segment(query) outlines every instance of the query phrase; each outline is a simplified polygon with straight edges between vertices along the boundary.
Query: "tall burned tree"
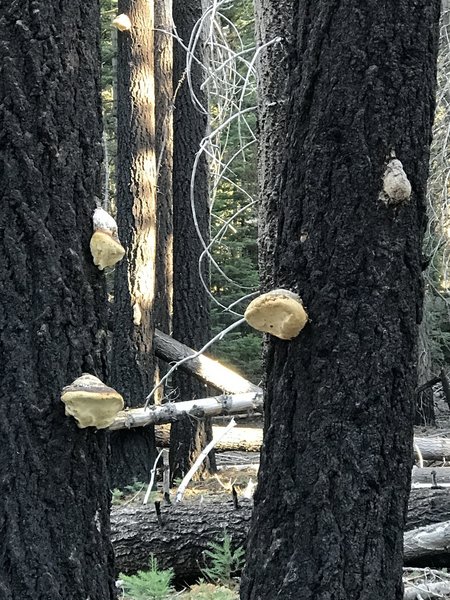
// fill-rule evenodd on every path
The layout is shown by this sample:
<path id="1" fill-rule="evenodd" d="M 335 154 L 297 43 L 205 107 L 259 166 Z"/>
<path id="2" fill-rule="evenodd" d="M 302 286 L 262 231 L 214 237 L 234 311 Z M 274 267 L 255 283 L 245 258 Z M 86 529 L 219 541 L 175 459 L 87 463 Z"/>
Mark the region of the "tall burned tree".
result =
<path id="1" fill-rule="evenodd" d="M 270 338 L 267 348 L 264 445 L 241 594 L 242 600 L 341 599 L 402 599 L 402 535 L 410 483 L 418 330 L 422 309 L 421 244 L 425 225 L 425 193 L 434 102 L 439 10 L 439 0 L 390 0 L 386 2 L 259 0 L 256 6 L 260 43 L 282 38 L 264 50 L 260 61 L 261 263 L 264 289 L 287 288 L 301 295 L 311 320 L 297 339 L 286 341 Z"/>
<path id="2" fill-rule="evenodd" d="M 63 598 L 100 600 L 115 599 L 112 553 L 109 538 L 109 490 L 106 460 L 108 443 L 107 434 L 90 429 L 79 430 L 73 419 L 65 416 L 60 397 L 62 388 L 84 371 L 105 377 L 106 297 L 104 277 L 93 264 L 89 249 L 96 195 L 100 194 L 100 167 L 102 160 L 99 67 L 99 3 L 73 0 L 55 3 L 38 0 L 31 2 L 0 2 L 0 290 L 0 538 L 0 597 L 4 600 L 59 600 Z"/>
<path id="3" fill-rule="evenodd" d="M 152 354 L 154 323 L 155 268 L 157 232 L 156 227 L 156 173 L 155 128 L 154 49 L 154 5 L 146 0 L 119 0 L 118 12 L 129 17 L 131 28 L 118 33 L 117 134 L 117 219 L 120 239 L 126 250 L 126 258 L 116 267 L 115 278 L 113 347 L 112 352 L 112 383 L 123 396 L 128 406 L 141 406 L 154 383 L 154 360 Z M 115 487 L 122 487 L 133 480 L 146 481 L 149 477 L 154 455 L 154 437 L 151 427 L 112 433 L 112 482 Z"/>
<path id="4" fill-rule="evenodd" d="M 174 241 L 173 284 L 173 335 L 175 339 L 197 350 L 209 339 L 209 300 L 200 278 L 198 263 L 203 247 L 196 230 L 191 208 L 190 195 L 191 178 L 196 154 L 206 133 L 207 118 L 193 102 L 186 75 L 186 50 L 177 42 L 174 47 L 174 70 L 173 79 L 175 91 L 173 176 Z M 171 426 L 171 472 L 175 478 L 185 474 L 191 465 L 192 459 L 204 445 L 211 430 L 210 425 L 186 418 Z M 203 155 L 198 162 L 195 180 L 195 203 L 198 225 L 204 240 L 209 239 L 209 216 L 207 157 Z M 173 16 L 178 35 L 187 46 L 194 27 L 202 13 L 201 0 L 175 0 L 173 7 Z M 192 399 L 205 396 L 206 391 L 204 386 L 190 377 L 180 373 L 173 379 L 180 399 Z M 201 103 L 205 106 L 205 95 L 202 89 L 203 73 L 201 65 L 197 61 L 192 61 L 191 74 L 192 90 Z M 202 47 L 198 44 L 196 58 L 201 62 Z M 207 267 L 204 262 L 204 279 L 208 281 Z"/>

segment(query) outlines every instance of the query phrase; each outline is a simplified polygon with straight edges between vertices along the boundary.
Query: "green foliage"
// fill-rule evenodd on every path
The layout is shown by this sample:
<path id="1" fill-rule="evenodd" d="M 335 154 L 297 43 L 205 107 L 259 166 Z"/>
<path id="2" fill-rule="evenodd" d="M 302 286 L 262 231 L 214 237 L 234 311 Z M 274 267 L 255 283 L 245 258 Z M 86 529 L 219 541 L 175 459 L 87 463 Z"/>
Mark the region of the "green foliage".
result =
<path id="1" fill-rule="evenodd" d="M 229 585 L 232 580 L 233 574 L 241 570 L 244 564 L 244 550 L 241 546 L 233 550 L 232 545 L 232 539 L 225 529 L 223 542 L 221 544 L 213 542 L 209 544 L 209 549 L 204 551 L 204 556 L 208 559 L 209 565 L 202 570 L 203 573 L 211 582 Z"/>
<path id="2" fill-rule="evenodd" d="M 166 600 L 170 598 L 174 591 L 172 586 L 173 576 L 173 569 L 163 570 L 159 570 L 157 566 L 157 561 L 152 554 L 150 561 L 150 571 L 138 571 L 138 573 L 132 576 L 120 575 L 120 577 L 123 582 L 123 588 L 128 598 L 132 600 Z"/>
<path id="3" fill-rule="evenodd" d="M 112 501 L 111 499 L 112 505 L 118 505 L 122 503 L 124 499 L 124 492 L 121 490 L 116 488 L 112 490 Z"/>
<path id="4" fill-rule="evenodd" d="M 192 587 L 187 595 L 181 596 L 187 600 L 238 600 L 238 594 L 228 588 L 221 586 L 217 586 L 213 584 L 203 582 Z"/>

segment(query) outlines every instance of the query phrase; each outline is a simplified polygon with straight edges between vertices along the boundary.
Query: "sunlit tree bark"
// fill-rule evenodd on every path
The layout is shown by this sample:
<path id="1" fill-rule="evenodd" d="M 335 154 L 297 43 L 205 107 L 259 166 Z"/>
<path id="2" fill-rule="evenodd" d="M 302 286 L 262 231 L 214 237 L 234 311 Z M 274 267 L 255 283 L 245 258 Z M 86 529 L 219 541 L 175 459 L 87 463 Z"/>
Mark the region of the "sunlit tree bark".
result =
<path id="1" fill-rule="evenodd" d="M 117 218 L 120 239 L 126 250 L 126 257 L 116 268 L 114 298 L 114 323 L 111 378 L 116 389 L 122 394 L 128 406 L 142 405 L 146 396 L 153 386 L 155 365 L 152 350 L 154 323 L 157 230 L 156 215 L 155 89 L 154 74 L 154 4 L 145 0 L 119 0 L 118 12 L 128 15 L 131 23 L 130 31 L 118 32 L 118 85 L 117 113 L 118 125 L 117 179 Z M 134 480 L 147 481 L 152 466 L 154 453 L 154 437 L 151 427 L 140 430 L 119 432 L 111 435 L 112 451 L 111 475 L 113 487 L 122 487 Z"/>

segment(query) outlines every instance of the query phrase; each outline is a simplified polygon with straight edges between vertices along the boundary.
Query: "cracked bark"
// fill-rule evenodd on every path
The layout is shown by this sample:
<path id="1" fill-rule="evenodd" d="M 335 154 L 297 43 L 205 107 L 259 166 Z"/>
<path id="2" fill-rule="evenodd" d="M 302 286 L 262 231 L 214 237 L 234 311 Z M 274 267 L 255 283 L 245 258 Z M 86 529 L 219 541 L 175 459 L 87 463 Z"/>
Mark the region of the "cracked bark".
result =
<path id="1" fill-rule="evenodd" d="M 260 256 L 264 291 L 278 286 L 300 294 L 312 321 L 293 342 L 269 339 L 266 352 L 266 389 L 264 442 L 245 570 L 241 582 L 241 600 L 328 600 L 402 598 L 402 532 L 410 485 L 418 329 L 422 308 L 421 245 L 425 224 L 425 195 L 434 100 L 440 2 L 399 0 L 381 3 L 258 0 L 257 5 L 258 32 L 261 43 L 281 35 L 281 41 L 262 52 L 259 66 L 261 202 Z M 409 203 L 397 208 L 385 206 L 379 198 L 387 158 L 394 149 L 414 189 Z"/>
<path id="2" fill-rule="evenodd" d="M 0 260 L 0 498 L 0 597 L 5 600 L 115 599 L 112 549 L 109 539 L 109 490 L 107 469 L 108 433 L 77 429 L 74 419 L 65 417 L 59 392 L 85 370 L 106 380 L 106 293 L 104 277 L 93 264 L 89 249 L 95 195 L 100 196 L 100 167 L 102 160 L 99 33 L 98 3 L 73 2 L 3 2 L 0 23 Z"/>

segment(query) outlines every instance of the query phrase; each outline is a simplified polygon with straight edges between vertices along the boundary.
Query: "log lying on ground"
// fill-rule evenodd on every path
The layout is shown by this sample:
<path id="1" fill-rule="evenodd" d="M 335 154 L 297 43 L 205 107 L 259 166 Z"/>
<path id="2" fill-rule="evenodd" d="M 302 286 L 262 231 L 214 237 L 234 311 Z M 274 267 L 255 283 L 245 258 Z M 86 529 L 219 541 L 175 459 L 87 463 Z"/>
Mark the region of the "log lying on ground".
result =
<path id="1" fill-rule="evenodd" d="M 406 531 L 442 522 L 450 521 L 450 495 L 447 489 L 442 490 L 438 489 L 412 489 L 409 501 L 406 527 Z"/>
<path id="2" fill-rule="evenodd" d="M 186 582 L 190 583 L 202 576 L 201 568 L 205 566 L 203 552 L 208 549 L 211 542 L 221 543 L 225 529 L 232 538 L 232 544 L 234 548 L 245 546 L 252 508 L 250 501 L 241 501 L 239 510 L 235 509 L 231 501 L 210 501 L 202 503 L 184 503 L 161 507 L 162 528 L 158 523 L 154 507 L 150 506 L 136 506 L 114 507 L 111 513 L 112 542 L 114 549 L 117 570 L 121 572 L 128 573 L 147 568 L 150 555 L 154 554 L 158 561 L 159 569 L 173 567 L 177 583 Z"/>
<path id="3" fill-rule="evenodd" d="M 222 501 L 187 502 L 161 508 L 162 527 L 158 521 L 153 505 L 113 507 L 111 514 L 112 540 L 115 552 L 117 569 L 122 572 L 131 572 L 147 568 L 150 554 L 155 555 L 161 568 L 173 568 L 178 581 L 191 581 L 201 576 L 201 568 L 204 564 L 203 552 L 210 542 L 220 542 L 223 538 L 224 527 L 232 538 L 234 547 L 245 546 L 252 510 L 251 501 L 239 500 L 240 508 L 235 510 L 232 501 Z M 412 526 L 423 525 L 430 527 L 442 528 L 442 524 L 436 525 L 436 519 L 443 518 L 449 519 L 447 527 L 450 531 L 450 504 L 445 490 L 414 490 L 411 494 L 408 513 L 408 521 Z M 414 534 L 418 531 L 423 532 L 428 528 L 414 529 L 405 534 L 405 542 L 409 543 L 408 564 L 421 562 L 425 556 L 423 546 Z M 438 550 L 434 555 L 435 560 L 446 558 L 448 564 L 450 555 Z M 436 548 L 440 548 L 439 544 L 434 543 Z"/>
<path id="4" fill-rule="evenodd" d="M 180 365 L 180 369 L 189 372 L 208 384 L 230 394 L 257 393 L 261 392 L 261 389 L 236 373 L 218 362 L 203 355 L 201 355 Z M 156 329 L 154 337 L 154 351 L 156 356 L 168 363 L 177 362 L 187 357 L 195 354 L 194 350 Z"/>
<path id="5" fill-rule="evenodd" d="M 259 452 L 262 442 L 262 429 L 242 427 L 237 426 L 233 429 L 225 439 L 218 443 L 215 449 L 216 452 Z M 170 437 L 170 428 L 163 425 L 155 428 L 156 447 L 169 447 Z M 223 429 L 223 426 L 213 426 L 213 433 L 214 437 L 218 436 Z"/>
<path id="6" fill-rule="evenodd" d="M 407 566 L 413 566 L 448 567 L 450 563 L 450 521 L 441 522 L 404 532 L 404 564 Z"/>
<path id="7" fill-rule="evenodd" d="M 221 443 L 216 449 L 217 452 L 236 451 L 242 451 L 255 452 L 259 450 L 262 443 L 262 429 L 252 428 L 242 428 L 238 427 L 233 430 L 232 435 Z M 414 440 L 420 451 L 424 460 L 442 460 L 446 458 L 450 458 L 450 439 L 444 438 L 435 438 L 415 437 Z M 158 440 L 157 444 L 164 448 L 168 445 L 170 435 L 168 431 L 167 432 L 157 433 Z M 214 428 L 219 433 L 220 426 Z"/>
<path id="8" fill-rule="evenodd" d="M 434 437 L 422 437 L 414 436 L 414 442 L 418 447 L 424 460 L 433 460 L 440 461 L 450 458 L 450 438 Z"/>
<path id="9" fill-rule="evenodd" d="M 167 423 L 176 421 L 186 414 L 196 418 L 237 413 L 248 411 L 262 411 L 263 397 L 261 392 L 244 394 L 232 395 L 224 395 L 182 402 L 171 402 L 161 405 L 144 408 L 129 409 L 124 411 L 120 411 L 112 424 L 108 429 L 115 430 Z"/>
<path id="10" fill-rule="evenodd" d="M 450 467 L 426 467 L 422 468 L 414 467 L 412 471 L 412 488 L 423 486 L 427 486 L 430 487 L 434 485 L 445 487 L 450 487 Z"/>

